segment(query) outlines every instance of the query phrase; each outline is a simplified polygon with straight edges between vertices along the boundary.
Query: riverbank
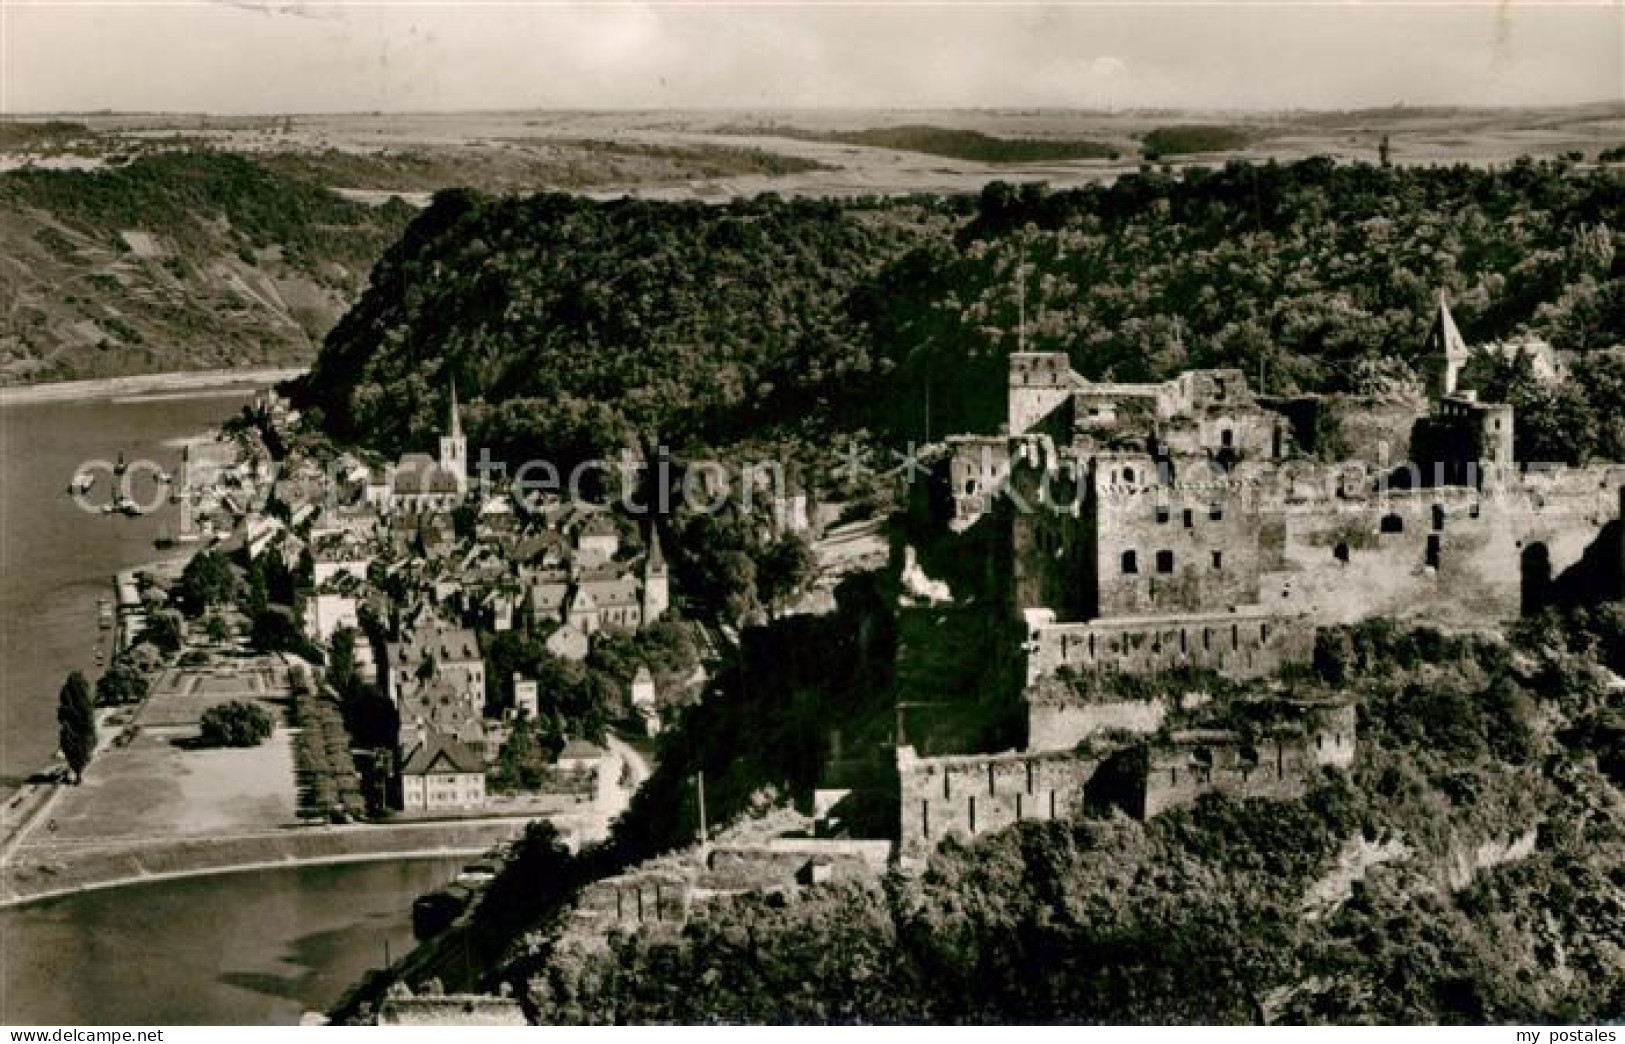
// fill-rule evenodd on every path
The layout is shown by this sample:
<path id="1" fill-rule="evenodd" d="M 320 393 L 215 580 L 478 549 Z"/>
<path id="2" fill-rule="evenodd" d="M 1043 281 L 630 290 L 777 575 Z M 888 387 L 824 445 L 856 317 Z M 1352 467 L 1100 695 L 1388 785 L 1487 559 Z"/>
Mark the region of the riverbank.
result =
<path id="1" fill-rule="evenodd" d="M 179 838 L 169 841 L 145 840 L 131 843 L 28 845 L 0 875 L 0 910 L 66 895 L 143 883 L 277 868 L 401 860 L 438 859 L 476 855 L 520 835 L 530 819 L 513 818 L 422 823 L 303 828 L 232 838 Z"/>
<path id="2" fill-rule="evenodd" d="M 4 387 L 0 387 L 0 406 L 103 399 L 144 395 L 192 395 L 218 389 L 242 386 L 263 386 L 279 383 L 307 373 L 307 367 L 187 371 Z"/>

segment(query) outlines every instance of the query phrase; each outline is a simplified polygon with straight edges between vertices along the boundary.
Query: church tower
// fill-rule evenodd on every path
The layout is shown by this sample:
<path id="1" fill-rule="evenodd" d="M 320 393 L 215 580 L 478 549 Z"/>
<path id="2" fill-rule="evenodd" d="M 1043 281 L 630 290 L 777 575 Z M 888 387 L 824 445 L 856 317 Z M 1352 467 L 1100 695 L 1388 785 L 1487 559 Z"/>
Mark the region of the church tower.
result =
<path id="1" fill-rule="evenodd" d="M 642 603 L 642 625 L 647 626 L 653 624 L 666 612 L 670 604 L 669 569 L 663 554 L 657 529 L 651 524 L 648 554 L 644 565 Z"/>
<path id="2" fill-rule="evenodd" d="M 466 493 L 468 480 L 467 461 L 467 447 L 460 421 L 460 414 L 456 386 L 452 380 L 447 432 L 439 439 L 439 460 L 440 468 L 454 477 L 459 493 Z"/>
<path id="3" fill-rule="evenodd" d="M 1429 334 L 1424 360 L 1424 371 L 1427 395 L 1435 399 L 1455 394 L 1460 372 L 1469 359 L 1470 351 L 1451 314 L 1444 292 L 1439 292 L 1437 313 Z"/>

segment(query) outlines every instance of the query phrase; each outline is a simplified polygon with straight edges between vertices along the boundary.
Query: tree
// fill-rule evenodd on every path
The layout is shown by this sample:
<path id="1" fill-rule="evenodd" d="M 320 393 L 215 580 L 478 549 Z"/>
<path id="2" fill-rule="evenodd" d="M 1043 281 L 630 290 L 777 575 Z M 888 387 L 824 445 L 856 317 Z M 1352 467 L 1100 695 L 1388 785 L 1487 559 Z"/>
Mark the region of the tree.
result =
<path id="1" fill-rule="evenodd" d="M 302 643 L 303 638 L 291 609 L 283 604 L 272 604 L 263 611 L 255 614 L 252 621 L 251 640 L 257 649 L 267 652 L 293 650 Z"/>
<path id="2" fill-rule="evenodd" d="M 210 614 L 205 623 L 205 631 L 210 640 L 217 643 L 225 642 L 230 636 L 230 628 L 223 617 L 217 614 Z"/>
<path id="3" fill-rule="evenodd" d="M 127 662 L 120 661 L 115 663 L 96 683 L 96 702 L 103 706 L 116 706 L 139 702 L 149 692 L 149 682 L 143 673 Z"/>
<path id="4" fill-rule="evenodd" d="M 208 708 L 200 718 L 200 735 L 205 745 L 219 747 L 248 747 L 257 746 L 269 737 L 273 730 L 273 723 L 269 714 L 257 704 L 239 701 L 232 701 Z"/>
<path id="5" fill-rule="evenodd" d="M 394 704 L 374 685 L 360 681 L 352 676 L 351 684 L 339 690 L 342 710 L 347 728 L 355 744 L 359 747 L 373 749 L 393 749 L 399 737 L 400 719 Z"/>
<path id="6" fill-rule="evenodd" d="M 553 754 L 544 744 L 535 723 L 528 719 L 517 723 L 501 749 L 495 769 L 495 782 L 509 788 L 521 790 L 534 790 L 540 787 L 547 777 Z"/>
<path id="7" fill-rule="evenodd" d="M 84 770 L 92 758 L 97 741 L 95 715 L 89 686 L 82 672 L 74 671 L 67 678 L 60 692 L 58 713 L 60 749 L 77 783 L 82 781 Z"/>
<path id="8" fill-rule="evenodd" d="M 162 652 L 171 653 L 178 651 L 182 643 L 182 632 L 178 615 L 170 612 L 155 612 L 150 614 L 145 628 L 141 634 L 142 640 L 151 644 Z"/>
<path id="9" fill-rule="evenodd" d="M 186 565 L 179 580 L 177 593 L 183 606 L 189 615 L 196 616 L 211 606 L 229 602 L 235 594 L 236 580 L 225 556 L 215 551 L 206 551 L 193 557 Z"/>
<path id="10" fill-rule="evenodd" d="M 792 533 L 786 535 L 766 548 L 756 559 L 756 584 L 759 597 L 764 605 L 771 607 L 798 595 L 814 577 L 816 561 L 811 548 L 801 536 Z"/>
<path id="11" fill-rule="evenodd" d="M 341 694 L 347 694 L 356 680 L 354 654 L 356 638 L 356 630 L 345 626 L 335 631 L 330 640 L 326 671 L 328 683 Z"/>

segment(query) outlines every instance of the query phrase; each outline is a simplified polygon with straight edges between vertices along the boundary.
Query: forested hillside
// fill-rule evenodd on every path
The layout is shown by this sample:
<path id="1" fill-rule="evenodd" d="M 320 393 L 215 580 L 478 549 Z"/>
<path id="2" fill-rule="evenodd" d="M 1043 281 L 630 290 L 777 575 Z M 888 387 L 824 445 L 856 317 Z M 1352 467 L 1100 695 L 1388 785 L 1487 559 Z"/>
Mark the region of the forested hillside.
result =
<path id="1" fill-rule="evenodd" d="M 279 175 L 242 156 L 191 150 L 154 153 L 100 170 L 19 170 L 0 173 L 0 262 L 5 308 L 0 323 L 0 382 L 90 377 L 169 370 L 282 365 L 309 360 L 332 323 L 360 290 L 373 260 L 407 223 L 411 209 L 398 203 L 374 208 L 346 201 L 316 183 Z"/>
<path id="2" fill-rule="evenodd" d="M 674 445 L 757 434 L 786 417 L 814 418 L 839 408 L 842 397 L 874 380 L 881 364 L 849 302 L 889 264 L 925 240 L 946 238 L 952 231 L 947 203 L 907 202 L 856 205 L 763 198 L 718 206 L 621 201 L 602 204 L 561 194 L 499 200 L 461 191 L 440 194 L 375 269 L 371 288 L 334 331 L 308 382 L 308 396 L 321 407 L 335 432 L 388 448 L 423 443 L 438 428 L 450 380 L 457 380 L 477 441 L 507 455 L 544 453 L 567 460 L 611 450 L 635 435 L 663 438 Z"/>
<path id="3" fill-rule="evenodd" d="M 793 893 L 718 900 L 677 933 L 611 935 L 607 950 L 549 950 L 537 935 L 514 967 L 541 1022 L 1308 1023 L 1586 1023 L 1625 1012 L 1625 795 L 1625 719 L 1599 659 L 1625 669 L 1625 605 L 1534 622 L 1509 645 L 1374 624 L 1331 634 L 1317 659 L 1318 684 L 1336 684 L 1359 698 L 1360 752 L 1349 777 L 1329 772 L 1322 787 L 1297 802 L 1233 801 L 1216 796 L 1144 824 L 1114 815 L 1073 823 L 1028 822 L 965 847 L 947 842 L 919 877 L 894 875 L 878 886 L 828 885 Z"/>
<path id="4" fill-rule="evenodd" d="M 1625 251 L 1620 250 L 1625 174 L 1526 161 L 1505 169 L 1387 169 L 1314 160 L 1290 166 L 1237 164 L 1175 176 L 1151 171 L 1064 194 L 994 183 L 978 199 L 790 203 L 768 198 L 716 207 L 624 201 L 602 204 L 555 196 L 497 200 L 463 192 L 442 195 L 377 267 L 370 290 L 329 339 L 309 391 L 338 431 L 389 449 L 429 438 L 454 375 L 476 421 L 475 438 L 508 454 L 542 448 L 564 457 L 619 444 L 633 434 L 713 442 L 784 422 L 812 431 L 862 427 L 906 438 L 994 428 L 1002 420 L 1005 356 L 1018 345 L 1018 287 L 1025 288 L 1028 347 L 1066 350 L 1086 376 L 1140 379 L 1168 376 L 1190 366 L 1240 366 L 1272 392 L 1371 389 L 1397 374 L 1421 352 L 1437 292 L 1444 289 L 1470 342 L 1533 332 L 1603 368 L 1598 351 L 1625 341 Z M 1619 407 L 1619 380 L 1567 389 L 1583 422 Z"/>
<path id="5" fill-rule="evenodd" d="M 231 151 L 231 133 L 212 138 L 207 119 L 144 133 L 60 121 L 0 123 L 0 372 L 0 384 L 189 369 L 308 363 L 331 326 L 366 286 L 368 270 L 409 221 L 412 208 L 388 196 L 467 184 L 504 192 L 535 191 L 539 187 L 644 186 L 744 176 L 773 177 L 819 168 L 816 163 L 757 150 L 704 145 L 673 147 L 601 140 L 522 138 L 458 144 L 328 145 L 274 126 L 238 128 L 244 151 Z M 360 190 L 353 199 L 335 189 Z"/>

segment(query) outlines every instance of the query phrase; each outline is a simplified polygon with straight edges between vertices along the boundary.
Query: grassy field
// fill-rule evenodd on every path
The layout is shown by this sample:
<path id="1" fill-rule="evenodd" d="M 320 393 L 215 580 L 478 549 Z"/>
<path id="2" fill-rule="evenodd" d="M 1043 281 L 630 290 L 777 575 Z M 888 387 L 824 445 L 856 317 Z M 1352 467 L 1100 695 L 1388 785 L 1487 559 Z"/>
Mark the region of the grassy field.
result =
<path id="1" fill-rule="evenodd" d="M 243 833 L 297 825 L 292 736 L 282 713 L 286 694 L 269 668 L 250 668 L 230 673 L 167 671 L 136 715 L 133 737 L 100 753 L 80 786 L 65 788 L 51 812 L 53 823 L 32 838 L 62 843 L 165 839 Z M 268 742 L 253 748 L 207 749 L 197 747 L 198 719 L 211 706 L 233 700 L 251 700 L 266 708 L 279 723 Z"/>

